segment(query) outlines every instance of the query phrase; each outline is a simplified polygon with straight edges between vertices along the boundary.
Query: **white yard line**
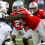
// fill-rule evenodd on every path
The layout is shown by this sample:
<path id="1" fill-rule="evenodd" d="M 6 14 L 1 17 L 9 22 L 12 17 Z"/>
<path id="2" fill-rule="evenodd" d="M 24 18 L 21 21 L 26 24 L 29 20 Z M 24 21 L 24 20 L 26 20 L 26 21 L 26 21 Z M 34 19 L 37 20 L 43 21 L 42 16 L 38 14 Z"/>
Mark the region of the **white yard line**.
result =
<path id="1" fill-rule="evenodd" d="M 18 40 L 23 40 L 21 39 L 15 39 Z M 31 38 L 30 40 L 32 40 Z"/>

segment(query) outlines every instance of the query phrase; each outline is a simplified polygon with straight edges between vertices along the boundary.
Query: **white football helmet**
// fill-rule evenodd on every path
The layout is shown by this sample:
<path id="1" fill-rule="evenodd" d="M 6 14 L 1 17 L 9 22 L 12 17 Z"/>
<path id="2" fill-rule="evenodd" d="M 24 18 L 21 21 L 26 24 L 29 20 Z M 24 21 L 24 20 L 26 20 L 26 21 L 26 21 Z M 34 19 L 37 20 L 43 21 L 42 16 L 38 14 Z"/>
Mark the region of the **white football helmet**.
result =
<path id="1" fill-rule="evenodd" d="M 38 9 L 38 4 L 35 2 L 31 2 L 29 5 L 29 10 L 30 10 L 32 14 L 36 13 Z"/>
<path id="2" fill-rule="evenodd" d="M 3 7 L 5 7 L 7 10 L 9 7 L 9 3 L 4 1 L 3 2 L 2 8 Z"/>
<path id="3" fill-rule="evenodd" d="M 0 1 L 0 7 L 5 7 L 8 11 L 9 5 L 10 4 L 4 1 Z"/>
<path id="4" fill-rule="evenodd" d="M 22 8 L 24 8 L 24 5 L 22 1 L 15 1 L 12 6 L 12 10 L 16 10 L 17 11 Z"/>
<path id="5" fill-rule="evenodd" d="M 0 8 L 0 12 L 4 12 L 2 13 L 7 14 L 7 9 L 5 7 L 1 7 L 3 8 Z"/>

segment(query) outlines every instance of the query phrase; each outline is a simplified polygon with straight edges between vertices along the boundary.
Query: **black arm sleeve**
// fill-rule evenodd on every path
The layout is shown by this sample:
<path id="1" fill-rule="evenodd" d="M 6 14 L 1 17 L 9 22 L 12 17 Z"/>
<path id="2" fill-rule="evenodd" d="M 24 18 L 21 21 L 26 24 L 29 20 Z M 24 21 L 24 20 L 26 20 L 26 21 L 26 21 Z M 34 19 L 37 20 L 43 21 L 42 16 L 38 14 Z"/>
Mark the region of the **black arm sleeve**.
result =
<path id="1" fill-rule="evenodd" d="M 4 21 L 6 19 L 4 18 L 0 18 L 1 21 Z"/>

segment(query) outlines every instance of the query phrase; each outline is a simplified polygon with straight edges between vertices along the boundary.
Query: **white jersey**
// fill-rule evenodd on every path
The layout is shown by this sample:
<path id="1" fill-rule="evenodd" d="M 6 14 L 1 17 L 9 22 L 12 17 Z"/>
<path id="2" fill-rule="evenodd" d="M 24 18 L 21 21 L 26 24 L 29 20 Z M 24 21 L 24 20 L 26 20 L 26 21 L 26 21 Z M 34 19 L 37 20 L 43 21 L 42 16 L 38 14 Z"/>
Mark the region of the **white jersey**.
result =
<path id="1" fill-rule="evenodd" d="M 2 45 L 3 41 L 9 39 L 10 37 L 10 31 L 12 31 L 11 27 L 7 24 L 4 22 L 0 21 L 0 45 Z M 5 15 L 4 13 L 0 11 L 0 17 L 1 19 L 4 15 L 4 17 L 9 15 L 7 14 Z"/>
<path id="2" fill-rule="evenodd" d="M 3 7 L 9 8 L 9 4 L 8 3 L 4 1 L 0 1 L 0 6 Z"/>
<path id="3" fill-rule="evenodd" d="M 0 45 L 2 45 L 3 41 L 9 39 L 10 37 L 10 31 L 12 30 L 11 27 L 4 22 L 0 22 Z"/>

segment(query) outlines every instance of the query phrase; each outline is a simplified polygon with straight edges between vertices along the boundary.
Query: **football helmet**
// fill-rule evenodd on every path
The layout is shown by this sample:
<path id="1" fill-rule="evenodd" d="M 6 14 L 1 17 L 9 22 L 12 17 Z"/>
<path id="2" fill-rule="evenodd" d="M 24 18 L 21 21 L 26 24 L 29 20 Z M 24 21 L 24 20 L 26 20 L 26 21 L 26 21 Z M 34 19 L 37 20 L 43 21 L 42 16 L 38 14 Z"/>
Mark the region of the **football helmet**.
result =
<path id="1" fill-rule="evenodd" d="M 5 7 L 1 7 L 3 8 L 0 8 L 0 12 L 4 12 L 2 13 L 7 14 L 7 9 Z"/>
<path id="2" fill-rule="evenodd" d="M 38 9 L 38 4 L 35 2 L 31 2 L 29 5 L 29 10 L 30 10 L 32 14 L 36 13 Z"/>
<path id="3" fill-rule="evenodd" d="M 3 5 L 5 5 L 1 7 L 6 7 L 7 11 L 9 7 L 9 3 L 4 1 L 3 0 Z"/>
<path id="4" fill-rule="evenodd" d="M 9 5 L 10 4 L 4 1 L 0 1 L 0 7 L 5 7 L 8 11 Z"/>
<path id="5" fill-rule="evenodd" d="M 18 11 L 19 10 L 22 8 L 24 8 L 24 5 L 22 1 L 15 1 L 12 6 L 12 10 Z"/>

